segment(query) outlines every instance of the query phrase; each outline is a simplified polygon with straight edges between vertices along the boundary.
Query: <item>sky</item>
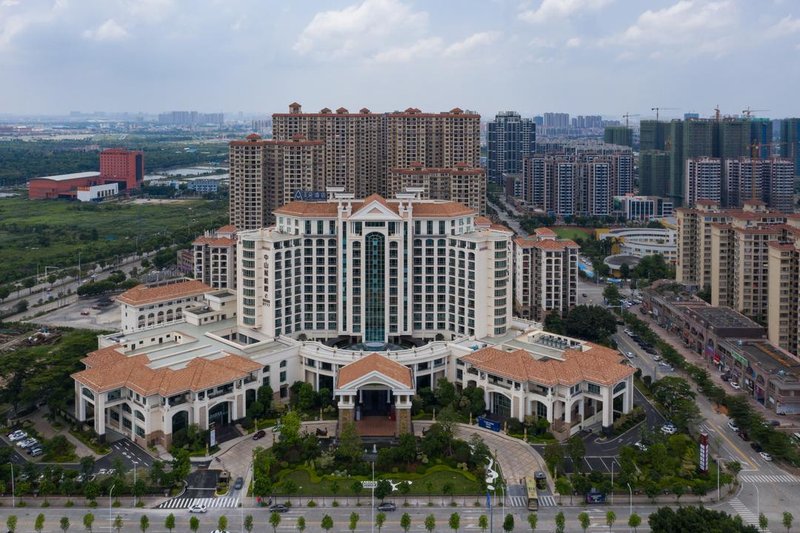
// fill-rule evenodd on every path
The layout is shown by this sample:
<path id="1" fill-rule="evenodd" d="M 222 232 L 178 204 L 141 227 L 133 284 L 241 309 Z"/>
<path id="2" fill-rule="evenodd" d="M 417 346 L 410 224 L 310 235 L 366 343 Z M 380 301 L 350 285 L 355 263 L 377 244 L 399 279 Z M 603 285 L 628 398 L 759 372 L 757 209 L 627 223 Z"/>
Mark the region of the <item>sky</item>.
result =
<path id="1" fill-rule="evenodd" d="M 662 107 L 661 116 L 679 116 L 688 111 L 709 117 L 718 104 L 723 114 L 738 114 L 748 107 L 775 118 L 800 115 L 800 0 L 137 0 L 0 0 L 0 113 L 29 114 L 105 111 L 155 112 L 177 110 L 272 113 L 285 112 L 294 100 L 309 112 L 325 107 L 387 111 L 415 107 L 432 112 L 459 107 L 490 116 L 501 110 L 514 110 L 528 116 L 551 110 L 618 118 L 626 112 L 646 118 L 654 115 L 653 107 Z"/>

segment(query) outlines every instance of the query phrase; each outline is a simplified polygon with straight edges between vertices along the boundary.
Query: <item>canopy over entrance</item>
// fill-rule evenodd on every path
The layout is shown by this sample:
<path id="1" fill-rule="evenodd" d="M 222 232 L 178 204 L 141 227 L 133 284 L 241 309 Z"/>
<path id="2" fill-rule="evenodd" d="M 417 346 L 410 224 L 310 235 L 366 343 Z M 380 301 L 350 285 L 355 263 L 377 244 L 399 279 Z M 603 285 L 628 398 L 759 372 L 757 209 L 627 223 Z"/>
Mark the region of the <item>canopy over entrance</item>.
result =
<path id="1" fill-rule="evenodd" d="M 361 436 L 397 436 L 402 433 L 411 431 L 411 399 L 415 393 L 411 370 L 407 367 L 383 355 L 373 353 L 343 367 L 338 372 L 334 395 L 338 399 L 339 417 L 339 432 L 347 422 L 355 422 Z"/>

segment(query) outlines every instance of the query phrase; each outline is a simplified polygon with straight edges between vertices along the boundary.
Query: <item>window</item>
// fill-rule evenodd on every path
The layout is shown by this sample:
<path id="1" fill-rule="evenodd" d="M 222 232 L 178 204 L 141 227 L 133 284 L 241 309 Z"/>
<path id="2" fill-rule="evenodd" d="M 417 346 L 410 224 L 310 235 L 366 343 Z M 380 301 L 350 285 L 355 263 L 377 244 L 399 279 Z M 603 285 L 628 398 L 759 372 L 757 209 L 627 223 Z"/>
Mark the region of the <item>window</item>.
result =
<path id="1" fill-rule="evenodd" d="M 600 394 L 600 386 L 595 384 L 589 383 L 587 389 L 589 393 L 596 394 Z"/>
<path id="2" fill-rule="evenodd" d="M 280 382 L 285 382 L 286 380 L 286 371 L 281 371 L 279 376 Z"/>

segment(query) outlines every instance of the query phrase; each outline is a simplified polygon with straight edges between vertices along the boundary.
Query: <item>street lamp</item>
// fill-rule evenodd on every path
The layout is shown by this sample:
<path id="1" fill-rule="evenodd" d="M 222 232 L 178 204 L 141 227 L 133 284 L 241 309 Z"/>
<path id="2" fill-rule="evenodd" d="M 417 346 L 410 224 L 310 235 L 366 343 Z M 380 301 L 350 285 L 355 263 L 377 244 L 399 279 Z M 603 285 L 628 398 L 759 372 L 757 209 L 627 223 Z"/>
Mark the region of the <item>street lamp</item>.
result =
<path id="1" fill-rule="evenodd" d="M 375 463 L 376 462 L 372 461 L 372 480 L 371 487 L 372 485 L 371 494 L 371 532 L 374 533 L 374 526 L 375 522 L 374 517 L 374 512 L 375 508 L 374 501 L 374 496 L 375 484 L 374 473 Z"/>
<path id="2" fill-rule="evenodd" d="M 632 489 L 630 483 L 626 483 L 627 487 L 628 485 L 629 493 L 629 516 L 632 516 Z"/>
<path id="3" fill-rule="evenodd" d="M 759 490 L 757 484 L 753 484 L 754 487 L 756 491 L 757 507 L 757 511 L 756 515 L 760 518 L 760 497 Z"/>
<path id="4" fill-rule="evenodd" d="M 109 491 L 109 518 L 110 530 L 113 526 L 112 509 L 112 497 L 113 491 L 115 487 L 115 485 L 116 484 L 112 485 Z"/>
<path id="5" fill-rule="evenodd" d="M 10 460 L 11 470 L 12 493 L 12 507 L 16 507 L 15 502 L 15 480 L 13 462 L 11 461 Z"/>

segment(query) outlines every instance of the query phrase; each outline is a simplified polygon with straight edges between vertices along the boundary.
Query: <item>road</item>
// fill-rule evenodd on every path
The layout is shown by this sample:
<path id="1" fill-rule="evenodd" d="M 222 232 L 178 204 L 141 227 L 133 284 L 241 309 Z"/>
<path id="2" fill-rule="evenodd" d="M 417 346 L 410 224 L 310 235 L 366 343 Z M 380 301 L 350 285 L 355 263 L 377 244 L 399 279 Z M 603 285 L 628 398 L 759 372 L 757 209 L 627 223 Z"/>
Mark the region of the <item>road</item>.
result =
<path id="1" fill-rule="evenodd" d="M 529 234 L 523 230 L 518 220 L 509 216 L 507 212 L 500 206 L 491 202 L 487 201 L 488 205 L 497 212 L 498 216 L 502 221 L 506 225 L 520 236 L 524 237 Z"/>
<path id="2" fill-rule="evenodd" d="M 481 507 L 461 505 L 454 507 L 398 507 L 397 511 L 387 512 L 383 531 L 389 533 L 401 532 L 400 517 L 407 512 L 411 518 L 411 532 L 425 532 L 423 523 L 427 515 L 433 515 L 436 523 L 435 531 L 440 533 L 451 531 L 446 522 L 452 513 L 459 513 L 461 531 L 479 531 L 478 522 L 480 516 L 490 514 L 483 501 Z M 359 515 L 358 525 L 354 531 L 360 533 L 372 532 L 371 509 L 365 496 L 360 507 L 337 507 L 293 508 L 281 515 L 281 521 L 276 530 L 283 532 L 297 531 L 296 524 L 300 515 L 306 519 L 306 533 L 321 533 L 320 523 L 323 516 L 327 514 L 333 519 L 334 526 L 331 531 L 338 532 L 349 531 L 349 516 L 354 512 Z M 147 516 L 149 521 L 148 533 L 167 533 L 164 522 L 168 514 L 174 514 L 176 521 L 175 532 L 189 531 L 190 514 L 185 510 L 111 508 L 101 505 L 91 511 L 95 518 L 93 531 L 109 531 L 113 518 L 119 515 L 123 522 L 122 532 L 131 533 L 141 531 L 139 525 L 141 516 Z M 566 519 L 566 533 L 582 532 L 578 519 L 578 513 L 587 512 L 591 521 L 591 530 L 610 531 L 605 523 L 606 511 L 613 510 L 618 518 L 613 531 L 629 531 L 626 525 L 630 508 L 625 501 L 613 506 L 570 506 L 539 509 L 537 531 L 554 531 L 556 512 L 563 511 Z M 35 518 L 41 511 L 45 516 L 45 533 L 57 533 L 60 517 L 67 517 L 70 524 L 69 531 L 83 531 L 83 516 L 91 510 L 75 508 L 30 508 L 12 509 L 4 507 L 0 510 L 0 519 L 4 523 L 8 515 L 13 514 L 18 517 L 17 532 L 32 532 Z M 216 528 L 220 517 L 225 515 L 228 525 L 227 530 L 231 532 L 243 531 L 242 522 L 248 513 L 254 517 L 254 531 L 261 532 L 272 531 L 269 521 L 269 512 L 264 508 L 239 508 L 235 509 L 210 509 L 207 513 L 195 515 L 200 521 L 200 532 L 208 532 Z M 493 512 L 493 531 L 501 531 L 504 514 L 512 514 L 515 522 L 514 531 L 530 531 L 527 521 L 528 511 L 520 508 L 505 508 L 497 504 Z M 642 517 L 642 525 L 638 528 L 639 532 L 649 531 L 646 517 L 658 507 L 650 505 L 637 505 L 632 509 Z"/>

